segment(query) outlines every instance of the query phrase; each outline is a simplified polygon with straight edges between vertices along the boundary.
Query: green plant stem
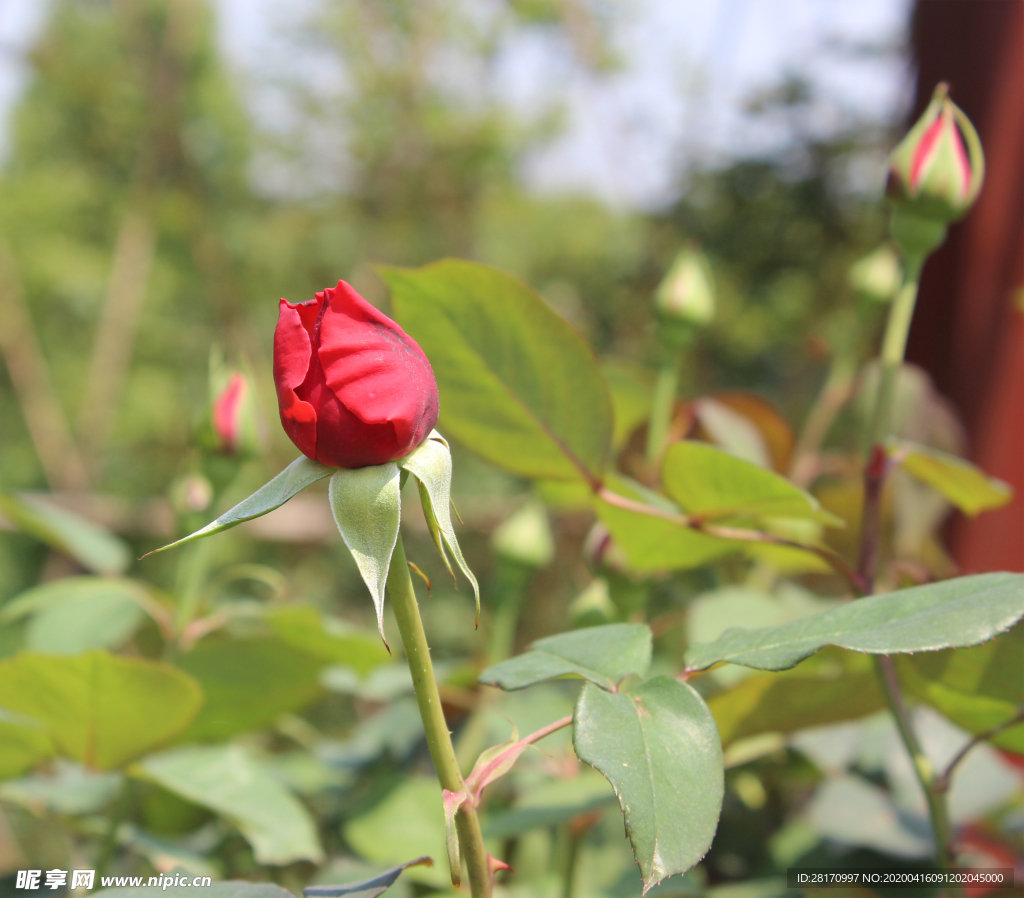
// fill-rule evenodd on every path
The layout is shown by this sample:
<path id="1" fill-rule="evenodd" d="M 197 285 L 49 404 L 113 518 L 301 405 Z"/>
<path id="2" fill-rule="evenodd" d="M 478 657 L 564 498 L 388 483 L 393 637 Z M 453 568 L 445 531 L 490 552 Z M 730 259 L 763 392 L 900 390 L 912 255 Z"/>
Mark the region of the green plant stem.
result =
<path id="1" fill-rule="evenodd" d="M 857 574 L 869 593 L 873 593 L 881 531 L 882 492 L 889 467 L 885 444 L 888 435 L 893 401 L 915 307 L 923 257 L 906 259 L 904 284 L 891 306 L 880 356 L 879 384 L 866 441 L 867 455 L 864 472 L 864 499 Z M 902 741 L 910 757 L 917 778 L 924 792 L 936 847 L 936 858 L 943 871 L 952 869 L 952 832 L 944 792 L 932 764 L 923 751 L 915 733 L 892 657 L 875 656 L 875 666 L 879 681 Z M 962 896 L 960 889 L 951 886 L 950 893 Z"/>
<path id="2" fill-rule="evenodd" d="M 924 258 L 907 258 L 904 283 L 891 306 L 880 356 L 881 372 L 876 399 L 867 435 L 867 449 L 882 442 L 888 435 L 889 421 L 899 371 L 903 364 L 907 341 L 916 303 L 919 277 Z"/>
<path id="3" fill-rule="evenodd" d="M 96 875 L 98 880 L 105 875 L 117 849 L 117 834 L 129 808 L 131 801 L 131 781 L 128 776 L 124 776 L 120 792 L 115 805 L 111 810 L 107 828 L 104 834 L 96 862 Z"/>
<path id="4" fill-rule="evenodd" d="M 913 730 L 909 712 L 904 702 L 895 666 L 891 656 L 874 656 L 876 669 L 891 713 L 896 723 L 899 733 L 911 759 L 915 774 L 925 794 L 935 842 L 938 864 L 942 870 L 952 870 L 951 846 L 952 833 L 944 791 L 937 787 L 937 777 L 933 765 L 922 749 Z"/>
<path id="5" fill-rule="evenodd" d="M 562 898 L 573 898 L 576 890 L 578 864 L 585 833 L 576 831 L 570 822 L 566 829 L 567 842 L 565 871 L 563 881 Z"/>
<path id="6" fill-rule="evenodd" d="M 402 541 L 399 534 L 387 578 L 387 589 L 404 646 L 430 754 L 442 787 L 453 792 L 465 791 L 465 784 L 458 766 L 450 734 L 444 716 L 429 650 Z M 456 821 L 462 854 L 467 863 L 472 898 L 490 898 L 491 880 L 487 855 L 476 810 L 463 803 L 456 817 Z"/>
<path id="7" fill-rule="evenodd" d="M 680 350 L 672 350 L 659 371 L 655 387 L 647 433 L 646 458 L 652 469 L 662 453 L 672 420 L 675 401 L 679 385 L 682 354 Z"/>

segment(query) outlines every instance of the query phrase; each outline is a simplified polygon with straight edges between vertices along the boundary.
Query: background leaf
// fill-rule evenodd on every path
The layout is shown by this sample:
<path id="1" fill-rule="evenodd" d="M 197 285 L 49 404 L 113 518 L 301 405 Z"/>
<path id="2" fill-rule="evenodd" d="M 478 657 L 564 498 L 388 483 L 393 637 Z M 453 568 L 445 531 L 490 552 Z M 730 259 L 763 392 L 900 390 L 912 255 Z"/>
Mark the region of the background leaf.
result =
<path id="1" fill-rule="evenodd" d="M 789 733 L 803 728 L 859 718 L 882 708 L 885 704 L 871 659 L 864 655 L 835 649 L 826 648 L 789 671 L 754 674 L 728 689 L 711 697 L 707 703 L 716 721 L 723 744 L 727 745 L 735 740 L 770 732 Z"/>
<path id="2" fill-rule="evenodd" d="M 256 860 L 264 864 L 287 864 L 299 860 L 322 861 L 323 853 L 313 820 L 303 805 L 245 749 L 236 745 L 209 747 L 186 747 L 150 756 L 141 761 L 133 771 L 194 803 L 213 810 L 235 824 L 252 846 Z"/>
<path id="3" fill-rule="evenodd" d="M 1013 625 L 1024 613 L 1024 574 L 994 573 L 954 579 L 857 600 L 830 611 L 785 624 L 754 630 L 730 629 L 715 642 L 693 646 L 686 654 L 687 669 L 699 671 L 721 661 L 767 670 L 789 669 L 827 644 L 873 654 L 896 654 L 977 645 Z"/>
<path id="4" fill-rule="evenodd" d="M 0 663 L 0 695 L 6 709 L 38 720 L 62 755 L 101 770 L 117 768 L 173 738 L 190 723 L 202 703 L 202 690 L 192 677 L 170 665 L 140 659 L 116 657 L 98 650 L 75 656 L 66 656 L 23 653 Z"/>
<path id="5" fill-rule="evenodd" d="M 695 441 L 684 441 L 673 444 L 666 453 L 661 473 L 662 484 L 667 494 L 687 512 L 704 518 L 751 517 L 817 517 L 820 513 L 820 507 L 814 497 L 800 489 L 778 474 L 709 444 Z"/>
<path id="6" fill-rule="evenodd" d="M 529 286 L 499 270 L 472 262 L 445 260 L 415 270 L 381 266 L 378 270 L 390 288 L 397 319 L 429 356 L 440 388 L 443 429 L 486 459 L 513 472 L 530 478 L 579 479 L 583 468 L 591 481 L 601 479 L 612 438 L 612 413 L 609 395 L 595 356 L 583 338 Z"/>
<path id="7" fill-rule="evenodd" d="M 212 638 L 203 641 L 191 651 L 178 659 L 178 666 L 201 684 L 206 700 L 198 716 L 181 738 L 186 741 L 223 739 L 240 732 L 269 724 L 282 714 L 297 710 L 310 702 L 321 690 L 319 674 L 327 662 L 270 638 L 235 640 Z"/>
<path id="8" fill-rule="evenodd" d="M 909 474 L 932 487 L 964 513 L 971 515 L 1001 507 L 1011 501 L 1013 494 L 1012 488 L 1000 479 L 990 477 L 977 467 L 966 460 L 934 448 L 905 441 L 892 441 L 888 447 L 891 455 L 898 460 L 902 468 Z"/>
<path id="9" fill-rule="evenodd" d="M 688 685 L 666 677 L 657 677 L 626 693 L 608 693 L 588 683 L 581 692 L 574 716 L 574 743 L 579 759 L 597 768 L 612 783 L 624 814 L 626 827 L 644 882 L 645 890 L 669 876 L 689 870 L 705 855 L 714 836 L 722 804 L 724 787 L 722 749 L 712 715 L 698 694 Z"/>
<path id="10" fill-rule="evenodd" d="M 0 512 L 17 527 L 78 562 L 84 567 L 99 574 L 122 574 L 130 565 L 132 557 L 127 545 L 108 530 L 81 517 L 35 497 L 16 496 L 0 491 Z"/>
<path id="11" fill-rule="evenodd" d="M 304 654 L 331 664 L 343 664 L 364 675 L 380 665 L 390 661 L 390 656 L 376 634 L 358 629 L 339 619 L 323 615 L 316 609 L 307 605 L 292 605 L 269 609 L 266 619 L 268 624 L 282 643 Z"/>
<path id="12" fill-rule="evenodd" d="M 30 720 L 19 719 L 0 710 L 0 781 L 20 776 L 54 754 L 54 749 L 51 741 L 41 727 Z"/>
<path id="13" fill-rule="evenodd" d="M 722 557 L 742 550 L 743 546 L 736 541 L 707 536 L 663 518 L 618 507 L 598 498 L 594 500 L 594 507 L 597 515 L 625 554 L 631 569 L 638 573 L 696 568 Z"/>
<path id="14" fill-rule="evenodd" d="M 36 587 L 14 598 L 0 609 L 0 623 L 30 617 L 25 636 L 26 647 L 30 650 L 60 654 L 76 654 L 96 648 L 115 648 L 125 641 L 146 617 L 139 600 L 146 597 L 145 587 L 138 582 L 125 579 L 82 576 L 62 578 Z"/>
<path id="15" fill-rule="evenodd" d="M 435 778 L 415 776 L 405 780 L 372 809 L 348 822 L 344 828 L 345 839 L 365 859 L 385 864 L 394 864 L 411 855 L 425 855 L 434 858 L 445 858 L 447 852 L 441 787 Z M 434 868 L 416 867 L 410 869 L 407 874 L 409 879 L 442 888 L 451 886 L 446 864 Z"/>
<path id="16" fill-rule="evenodd" d="M 644 674 L 650 665 L 652 648 L 650 628 L 641 624 L 612 624 L 588 628 L 537 640 L 529 651 L 486 669 L 479 677 L 481 682 L 508 690 L 516 690 L 550 679 L 567 676 L 581 677 L 607 689 L 613 689 L 628 674 Z"/>
<path id="17" fill-rule="evenodd" d="M 908 691 L 927 702 L 959 726 L 976 735 L 1015 718 L 1024 707 L 1024 628 L 1019 624 L 1011 630 L 982 645 L 970 648 L 915 655 L 899 659 L 899 673 Z M 990 741 L 998 747 L 1024 754 L 1024 723 L 997 734 Z"/>

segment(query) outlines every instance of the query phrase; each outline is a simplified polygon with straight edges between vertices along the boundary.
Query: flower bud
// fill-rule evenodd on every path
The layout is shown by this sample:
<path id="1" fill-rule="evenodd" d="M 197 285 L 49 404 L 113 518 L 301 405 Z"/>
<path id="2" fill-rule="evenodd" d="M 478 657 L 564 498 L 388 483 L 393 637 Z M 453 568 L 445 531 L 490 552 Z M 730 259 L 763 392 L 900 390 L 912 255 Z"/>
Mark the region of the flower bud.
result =
<path id="1" fill-rule="evenodd" d="M 961 218 L 971 206 L 980 191 L 984 176 L 984 157 L 976 131 L 966 115 L 949 100 L 947 84 L 941 82 L 936 88 L 931 102 L 919 120 L 891 154 L 887 195 L 895 209 L 910 214 L 915 218 L 930 219 L 946 224 Z"/>
<path id="2" fill-rule="evenodd" d="M 405 456 L 427 439 L 438 418 L 439 404 L 437 385 L 429 362 L 419 346 L 397 324 L 363 299 L 350 285 L 340 280 L 336 288 L 327 288 L 310 301 L 293 304 L 282 298 L 274 342 L 274 375 L 283 429 L 303 454 L 331 467 L 355 468 L 382 464 Z"/>
<path id="3" fill-rule="evenodd" d="M 692 329 L 709 323 L 713 318 L 715 306 L 715 289 L 711 268 L 702 252 L 692 247 L 685 247 L 677 256 L 667 274 L 657 289 L 655 297 L 655 303 L 661 335 L 670 344 L 678 344 L 688 337 Z"/>
<path id="4" fill-rule="evenodd" d="M 255 399 L 250 383 L 244 374 L 235 370 L 228 377 L 226 383 L 215 397 L 211 405 L 211 423 L 219 451 L 227 455 L 246 454 L 258 450 L 259 444 Z"/>
<path id="5" fill-rule="evenodd" d="M 887 304 L 894 298 L 902 283 L 902 272 L 898 256 L 889 245 L 883 245 L 862 258 L 850 268 L 848 278 L 849 284 L 860 298 L 872 303 Z"/>

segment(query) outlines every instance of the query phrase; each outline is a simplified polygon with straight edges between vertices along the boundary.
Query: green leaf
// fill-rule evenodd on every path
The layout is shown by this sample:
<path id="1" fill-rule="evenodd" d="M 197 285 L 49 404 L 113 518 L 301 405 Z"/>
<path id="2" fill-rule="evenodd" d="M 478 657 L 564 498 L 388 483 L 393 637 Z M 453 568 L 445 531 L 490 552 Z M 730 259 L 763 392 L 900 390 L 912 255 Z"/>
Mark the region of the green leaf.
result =
<path id="1" fill-rule="evenodd" d="M 319 862 L 324 858 L 312 817 L 302 804 L 272 775 L 240 745 L 207 747 L 185 747 L 147 757 L 132 769 L 132 773 L 150 780 L 194 803 L 210 809 L 233 823 L 252 846 L 256 860 L 262 864 L 287 864 L 300 860 Z"/>
<path id="2" fill-rule="evenodd" d="M 134 580 L 82 576 L 62 578 L 33 588 L 7 602 L 0 611 L 0 623 L 27 617 L 31 618 L 26 630 L 26 647 L 30 650 L 60 654 L 77 654 L 95 648 L 115 648 L 129 638 L 143 620 L 144 612 L 140 604 L 146 597 L 145 587 Z"/>
<path id="3" fill-rule="evenodd" d="M 294 461 L 270 481 L 244 500 L 201 529 L 183 538 L 152 551 L 148 555 L 163 551 L 192 541 L 210 536 L 266 514 L 280 507 L 297 494 L 314 483 L 339 471 L 303 456 Z"/>
<path id="4" fill-rule="evenodd" d="M 966 460 L 933 448 L 906 441 L 893 440 L 887 446 L 890 455 L 909 474 L 932 487 L 960 510 L 972 516 L 984 511 L 1001 507 L 1012 500 L 1013 489 L 1003 481 L 988 476 L 978 468 Z"/>
<path id="5" fill-rule="evenodd" d="M 673 443 L 666 454 L 661 473 L 662 483 L 666 493 L 688 513 L 706 519 L 717 519 L 735 517 L 756 517 L 817 518 L 822 512 L 817 500 L 779 475 L 709 444 L 693 441 Z"/>
<path id="6" fill-rule="evenodd" d="M 351 469 L 339 469 L 329 482 L 329 501 L 333 516 L 344 541 L 351 552 L 362 577 L 370 592 L 375 606 L 379 632 L 386 645 L 383 627 L 383 610 L 386 582 L 391 560 L 398 538 L 401 509 L 400 484 L 400 470 L 393 461 L 382 465 Z"/>
<path id="7" fill-rule="evenodd" d="M 42 761 L 54 756 L 54 749 L 52 743 L 40 726 L 33 720 L 12 715 L 0 709 L 0 781 L 20 776 L 30 770 Z"/>
<path id="8" fill-rule="evenodd" d="M 393 885 L 403 871 L 412 866 L 433 866 L 432 858 L 424 856 L 406 862 L 367 879 L 342 885 L 309 886 L 302 891 L 305 898 L 338 898 L 343 895 L 352 898 L 377 898 Z"/>
<path id="9" fill-rule="evenodd" d="M 1010 627 L 1024 615 L 1024 574 L 994 573 L 954 579 L 861 599 L 832 610 L 788 623 L 756 630 L 731 629 L 713 642 L 694 646 L 687 652 L 686 662 L 688 670 L 701 670 L 723 661 L 766 670 L 789 669 L 827 644 L 871 654 L 909 653 L 978 645 Z"/>
<path id="10" fill-rule="evenodd" d="M 394 864 L 411 855 L 424 855 L 438 858 L 447 857 L 447 849 L 441 789 L 434 777 L 413 776 L 404 780 L 378 804 L 367 812 L 348 821 L 344 827 L 344 838 L 359 855 L 368 860 L 384 864 Z M 408 878 L 440 888 L 449 888 L 450 882 L 447 870 L 420 868 L 410 869 Z"/>
<path id="11" fill-rule="evenodd" d="M 451 499 L 452 461 L 448 443 L 435 430 L 429 439 L 398 463 L 400 468 L 413 474 L 421 485 L 421 497 L 424 513 L 439 553 L 451 573 L 444 546 L 451 552 L 464 576 L 471 582 L 475 597 L 477 621 L 480 613 L 480 592 L 477 580 L 464 558 L 453 527 L 450 514 Z"/>
<path id="12" fill-rule="evenodd" d="M 269 609 L 265 620 L 284 645 L 329 664 L 343 664 L 364 675 L 390 660 L 390 656 L 377 637 L 369 631 L 360 630 L 337 618 L 322 615 L 317 609 L 307 605 L 291 605 Z"/>
<path id="13" fill-rule="evenodd" d="M 84 567 L 99 574 L 120 574 L 127 569 L 131 561 L 131 554 L 126 544 L 107 530 L 81 517 L 35 497 L 19 497 L 0 491 L 0 512 L 15 526 L 80 563 Z"/>
<path id="14" fill-rule="evenodd" d="M 587 683 L 578 700 L 574 717 L 574 744 L 578 757 L 604 774 L 613 785 L 624 815 L 626 828 L 644 881 L 644 892 L 667 877 L 690 869 L 705 855 L 714 836 L 723 800 L 723 755 L 713 717 L 699 695 L 688 685 L 666 677 L 655 677 L 627 693 L 609 693 Z"/>
<path id="15" fill-rule="evenodd" d="M 726 691 L 715 695 L 707 701 L 715 718 L 723 744 L 764 733 L 789 733 L 803 728 L 860 718 L 885 706 L 873 664 L 865 655 L 827 648 L 791 670 L 779 673 L 759 673 L 748 677 Z"/>
<path id="16" fill-rule="evenodd" d="M 1024 625 L 1019 624 L 1011 630 L 982 645 L 966 649 L 943 651 L 901 658 L 898 668 L 901 680 L 909 692 L 931 705 L 959 726 L 977 735 L 1014 719 L 1024 708 Z M 1008 729 L 991 738 L 992 744 L 1007 750 L 1024 753 L 1024 723 Z"/>
<path id="17" fill-rule="evenodd" d="M 178 659 L 178 666 L 201 684 L 206 700 L 201 712 L 181 738 L 185 741 L 201 741 L 225 739 L 235 734 L 269 725 L 280 715 L 302 708 L 321 692 L 319 674 L 327 662 L 270 638 L 231 640 L 212 638 L 206 640 Z"/>
<path id="18" fill-rule="evenodd" d="M 170 665 L 138 659 L 113 656 L 101 651 L 92 651 L 81 655 L 68 656 L 22 653 L 0 663 L 0 694 L 6 709 L 38 720 L 61 754 L 100 770 L 117 768 L 172 739 L 192 721 L 202 703 L 202 691 L 194 679 Z"/>
<path id="19" fill-rule="evenodd" d="M 517 690 L 550 679 L 567 676 L 584 678 L 604 689 L 612 690 L 629 674 L 644 674 L 649 667 L 652 653 L 651 630 L 644 624 L 609 624 L 544 638 L 533 643 L 529 651 L 486 669 L 479 677 L 480 682 L 507 690 Z"/>
<path id="20" fill-rule="evenodd" d="M 202 888 L 203 898 L 294 898 L 293 893 L 271 883 L 259 883 L 229 880 L 221 882 L 216 882 Z M 107 888 L 94 893 L 109 898 L 152 898 L 156 887 L 137 887 Z M 156 890 L 164 898 L 192 898 L 196 890 L 195 886 L 187 885 Z M 188 881 L 190 884 L 194 876 L 189 870 Z"/>
<path id="21" fill-rule="evenodd" d="M 485 459 L 528 478 L 601 480 L 612 438 L 612 412 L 609 396 L 594 353 L 581 336 L 528 286 L 507 274 L 480 264 L 456 260 L 444 260 L 416 270 L 387 267 L 377 268 L 391 290 L 396 317 L 429 357 L 440 388 L 444 429 Z"/>
<path id="22" fill-rule="evenodd" d="M 741 550 L 743 545 L 735 541 L 707 536 L 667 519 L 646 513 L 625 509 L 596 498 L 594 506 L 597 515 L 624 553 L 631 569 L 638 573 L 696 568 Z"/>

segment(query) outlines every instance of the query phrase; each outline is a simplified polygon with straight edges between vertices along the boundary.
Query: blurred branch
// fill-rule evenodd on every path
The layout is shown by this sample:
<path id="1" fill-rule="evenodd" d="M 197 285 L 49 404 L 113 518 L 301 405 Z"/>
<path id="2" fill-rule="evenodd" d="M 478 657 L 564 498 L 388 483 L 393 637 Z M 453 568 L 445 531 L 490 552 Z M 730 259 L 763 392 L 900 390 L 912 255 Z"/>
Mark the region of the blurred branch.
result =
<path id="1" fill-rule="evenodd" d="M 157 236 L 154 210 L 155 192 L 165 174 L 180 155 L 181 99 L 185 64 L 192 52 L 197 35 L 194 25 L 200 8 L 191 0 L 170 0 L 157 54 L 142 76 L 147 80 L 147 114 L 150 120 L 139 148 L 127 206 L 117 234 L 109 284 L 97 330 L 79 422 L 80 433 L 89 465 L 96 467 L 119 408 L 129 372 L 140 314 L 154 259 Z M 146 19 L 133 4 L 117 9 L 127 28 L 135 35 L 139 57 L 146 59 L 144 35 Z"/>
<path id="2" fill-rule="evenodd" d="M 96 464 L 119 407 L 131 361 L 138 321 L 155 252 L 156 231 L 149 217 L 138 208 L 131 206 L 124 216 L 117 237 L 109 285 L 96 335 L 79 421 L 80 436 L 93 468 Z"/>
<path id="3" fill-rule="evenodd" d="M 622 496 L 604 486 L 597 491 L 598 498 L 608 503 L 629 511 L 661 518 L 704 534 L 722 539 L 774 545 L 797 549 L 816 555 L 847 581 L 856 595 L 863 596 L 868 590 L 867 583 L 858 571 L 854 570 L 839 554 L 826 546 L 799 542 L 767 532 L 711 523 L 698 517 L 677 513 Z"/>
<path id="4" fill-rule="evenodd" d="M 0 351 L 3 355 L 14 390 L 45 477 L 51 489 L 79 490 L 88 486 L 86 470 L 52 383 L 50 372 L 25 301 L 12 256 L 6 242 L 0 239 Z"/>
<path id="5" fill-rule="evenodd" d="M 1024 722 L 1024 706 L 1014 717 L 976 735 L 965 744 L 950 761 L 942 773 L 935 777 L 932 787 L 936 792 L 943 793 L 948 791 L 953 773 L 958 765 L 963 761 L 967 754 L 979 744 L 992 738 L 1007 730 Z"/>

